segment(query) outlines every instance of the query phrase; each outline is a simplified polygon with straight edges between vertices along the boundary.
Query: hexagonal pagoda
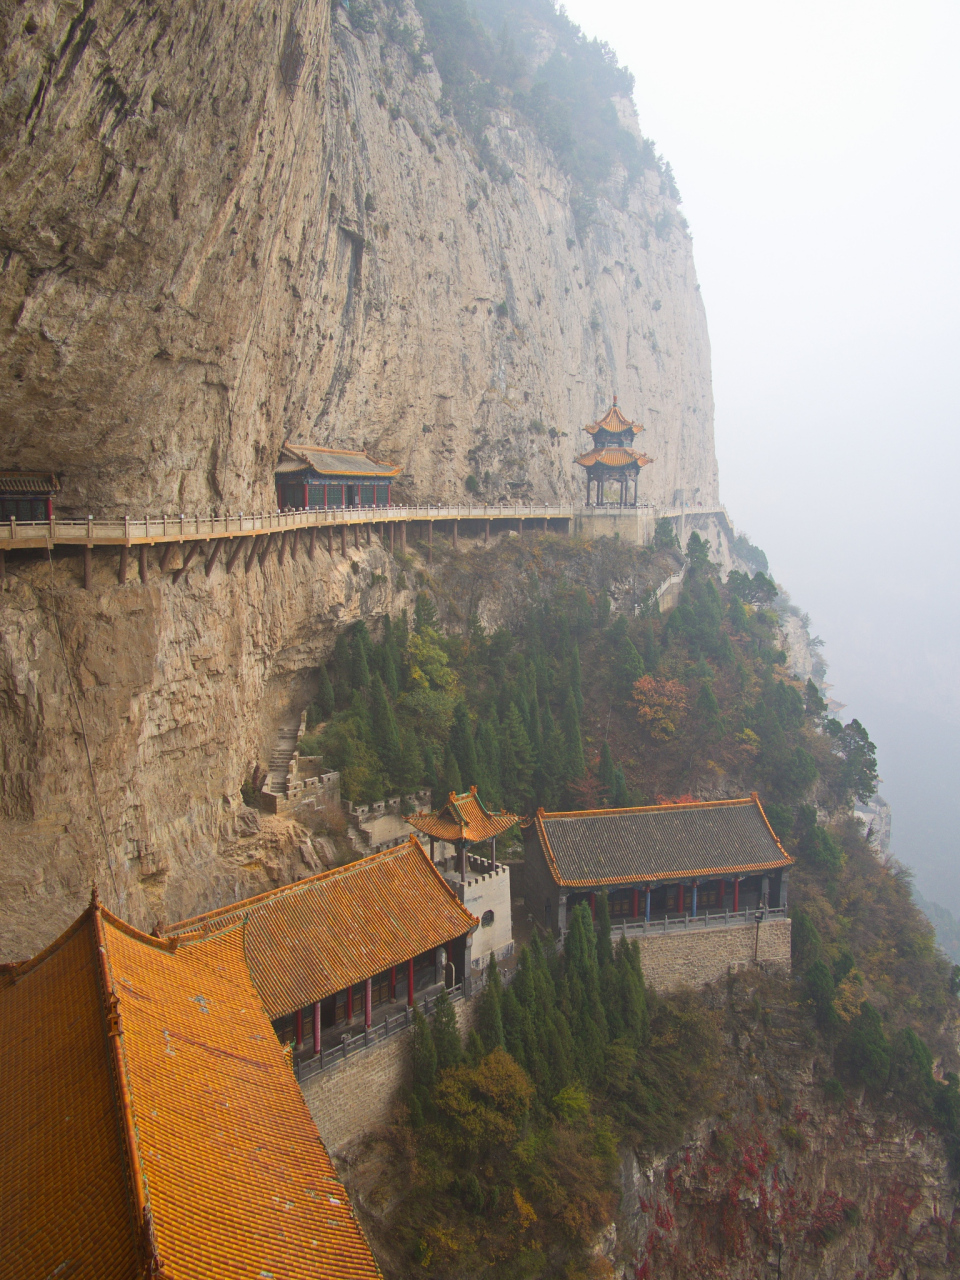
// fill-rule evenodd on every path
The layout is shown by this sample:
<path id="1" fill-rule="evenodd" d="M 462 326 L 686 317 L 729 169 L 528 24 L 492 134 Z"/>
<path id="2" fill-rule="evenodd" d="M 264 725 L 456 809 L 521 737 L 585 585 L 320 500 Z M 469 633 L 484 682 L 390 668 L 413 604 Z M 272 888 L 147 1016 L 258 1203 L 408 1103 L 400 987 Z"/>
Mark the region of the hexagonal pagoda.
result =
<path id="1" fill-rule="evenodd" d="M 586 504 L 590 505 L 592 483 L 596 485 L 596 505 L 604 505 L 604 487 L 609 480 L 619 485 L 619 506 L 638 506 L 637 483 L 640 469 L 653 461 L 647 455 L 631 448 L 634 438 L 643 429 L 642 425 L 627 420 L 618 406 L 615 395 L 612 406 L 602 418 L 584 428 L 593 438 L 593 448 L 575 460 L 586 472 L 587 481 Z M 631 479 L 633 483 L 633 498 L 629 501 L 629 491 Z"/>

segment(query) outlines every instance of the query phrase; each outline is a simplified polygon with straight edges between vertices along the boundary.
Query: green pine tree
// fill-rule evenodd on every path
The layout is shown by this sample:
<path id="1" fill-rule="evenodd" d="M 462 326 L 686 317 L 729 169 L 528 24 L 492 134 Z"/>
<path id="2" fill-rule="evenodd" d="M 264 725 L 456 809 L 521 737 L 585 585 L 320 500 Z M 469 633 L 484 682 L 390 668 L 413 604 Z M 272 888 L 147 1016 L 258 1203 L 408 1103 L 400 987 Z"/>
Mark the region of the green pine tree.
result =
<path id="1" fill-rule="evenodd" d="M 520 714 L 515 704 L 511 703 L 501 730 L 500 747 L 501 773 L 504 792 L 504 801 L 510 812 L 523 813 L 528 809 L 532 797 L 533 758 L 528 736 Z"/>
<path id="2" fill-rule="evenodd" d="M 611 935 L 611 924 L 608 894 L 602 890 L 596 894 L 596 943 L 598 964 L 601 970 L 613 964 L 613 951 Z"/>
<path id="3" fill-rule="evenodd" d="M 356 633 L 351 637 L 350 646 L 350 679 L 353 689 L 367 690 L 371 683 L 371 675 L 367 647 L 362 634 Z"/>
<path id="4" fill-rule="evenodd" d="M 628 701 L 632 696 L 635 683 L 645 674 L 643 660 L 629 636 L 625 635 L 620 638 L 617 647 L 614 677 L 615 691 L 622 700 Z"/>
<path id="5" fill-rule="evenodd" d="M 430 1092 L 434 1083 L 437 1070 L 437 1054 L 431 1029 L 419 1006 L 415 1004 L 413 1011 L 413 1043 L 412 1047 L 413 1067 L 413 1083 L 415 1089 Z"/>
<path id="6" fill-rule="evenodd" d="M 437 1073 L 460 1064 L 463 1058 L 463 1051 L 454 1008 L 444 988 L 438 994 L 432 1024 L 432 1033 L 435 1049 Z"/>
<path id="7" fill-rule="evenodd" d="M 392 698 L 397 699 L 400 690 L 397 665 L 394 659 L 392 645 L 386 644 L 383 647 L 383 655 L 381 664 L 384 683 Z"/>
<path id="8" fill-rule="evenodd" d="M 622 767 L 617 766 L 614 773 L 614 782 L 611 800 L 611 806 L 615 808 L 623 808 L 629 805 L 629 798 L 625 776 Z"/>
<path id="9" fill-rule="evenodd" d="M 486 1054 L 498 1047 L 505 1048 L 504 1030 L 501 1005 L 503 993 L 503 989 L 494 956 L 491 954 L 487 972 L 487 982 L 478 1004 L 476 1024 L 477 1033 Z"/>
<path id="10" fill-rule="evenodd" d="M 399 761 L 393 778 L 402 795 L 419 790 L 424 774 L 424 762 L 420 751 L 415 729 L 408 727 L 401 733 Z"/>
<path id="11" fill-rule="evenodd" d="M 454 717 L 450 735 L 450 748 L 457 762 L 464 790 L 478 783 L 479 768 L 473 733 L 468 710 L 465 702 L 461 700 L 454 709 Z"/>
<path id="12" fill-rule="evenodd" d="M 388 778 L 395 781 L 401 771 L 401 741 L 395 716 L 387 698 L 384 684 L 380 676 L 376 675 L 372 680 L 371 687 L 370 719 L 374 745 Z"/>
<path id="13" fill-rule="evenodd" d="M 319 685 L 316 703 L 322 719 L 327 720 L 333 715 L 335 704 L 333 687 L 325 666 L 320 666 L 319 671 Z"/>
<path id="14" fill-rule="evenodd" d="M 475 741 L 478 766 L 482 779 L 481 797 L 489 809 L 500 809 L 503 805 L 498 738 L 499 729 L 492 717 L 479 721 Z"/>
<path id="15" fill-rule="evenodd" d="M 443 778 L 441 783 L 442 799 L 434 798 L 434 802 L 439 808 L 450 793 L 460 794 L 464 791 L 458 765 L 449 743 L 445 748 L 443 764 Z"/>
<path id="16" fill-rule="evenodd" d="M 574 697 L 573 691 L 569 689 L 564 707 L 562 721 L 562 730 L 565 743 L 564 782 L 568 784 L 576 781 L 583 777 L 586 771 L 576 703 Z"/>
<path id="17" fill-rule="evenodd" d="M 423 785 L 432 792 L 434 805 L 439 803 L 440 787 L 440 781 L 437 774 L 434 753 L 429 743 L 424 743 L 422 752 L 423 756 Z"/>
<path id="18" fill-rule="evenodd" d="M 545 701 L 542 716 L 543 734 L 543 746 L 538 780 L 537 799 L 548 811 L 556 811 L 559 807 L 563 796 L 565 769 L 565 744 L 561 733 L 556 726 L 549 704 Z"/>

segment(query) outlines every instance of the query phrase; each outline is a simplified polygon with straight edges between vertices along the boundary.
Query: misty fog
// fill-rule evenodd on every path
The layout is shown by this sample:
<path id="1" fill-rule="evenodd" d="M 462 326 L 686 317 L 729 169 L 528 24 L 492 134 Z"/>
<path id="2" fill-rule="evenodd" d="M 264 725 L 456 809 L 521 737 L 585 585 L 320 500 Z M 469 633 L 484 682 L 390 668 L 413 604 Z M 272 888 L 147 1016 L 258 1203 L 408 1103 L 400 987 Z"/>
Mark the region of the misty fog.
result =
<path id="1" fill-rule="evenodd" d="M 956 821 L 960 692 L 956 677 L 958 598 L 954 514 L 960 457 L 956 354 L 960 337 L 958 242 L 954 226 L 960 183 L 957 138 L 960 92 L 956 71 L 960 14 L 956 5 L 942 2 L 764 4 L 742 0 L 720 6 L 689 0 L 666 6 L 625 6 L 612 0 L 571 0 L 566 10 L 588 35 L 607 40 L 634 73 L 641 127 L 673 165 L 690 225 L 711 334 L 721 494 L 734 520 L 768 553 L 773 572 L 824 639 L 833 695 L 864 722 L 878 746 L 882 793 L 893 806 L 893 851 L 914 868 L 921 893 L 960 912 Z"/>

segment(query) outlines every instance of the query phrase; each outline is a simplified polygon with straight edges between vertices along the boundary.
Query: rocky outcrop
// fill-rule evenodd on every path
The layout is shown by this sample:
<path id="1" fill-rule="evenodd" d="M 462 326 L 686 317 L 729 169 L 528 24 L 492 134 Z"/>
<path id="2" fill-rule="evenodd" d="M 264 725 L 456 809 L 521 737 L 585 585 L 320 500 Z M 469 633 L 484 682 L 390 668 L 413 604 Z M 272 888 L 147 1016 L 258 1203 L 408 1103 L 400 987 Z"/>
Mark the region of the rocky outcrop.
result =
<path id="1" fill-rule="evenodd" d="M 824 1280 L 901 1275 L 939 1280 L 955 1275 L 960 1226 L 957 1189 L 941 1139 L 922 1118 L 891 1097 L 866 1099 L 861 1089 L 840 1100 L 841 1088 L 834 1080 L 835 1101 L 823 1089 L 830 1069 L 818 1059 L 809 1019 L 783 986 L 751 975 L 710 991 L 707 997 L 723 1019 L 728 1038 L 730 1075 L 723 1085 L 723 1110 L 700 1125 L 681 1148 L 651 1159 L 625 1150 L 621 1172 L 623 1192 L 617 1234 L 603 1242 L 619 1276 L 672 1280 L 713 1274 L 735 1280 L 769 1274 L 792 1280 L 815 1276 Z"/>
<path id="2" fill-rule="evenodd" d="M 412 499 L 457 499 L 472 472 L 488 497 L 568 498 L 582 490 L 572 462 L 587 440 L 579 431 L 618 393 L 627 413 L 647 425 L 640 443 L 655 460 L 640 485 L 649 500 L 717 503 L 708 340 L 688 233 L 658 174 L 649 170 L 634 184 L 616 173 L 590 221 L 574 221 L 570 184 L 527 126 L 507 112 L 495 116 L 488 135 L 494 153 L 514 176 L 493 182 L 441 102 L 441 83 L 428 57 L 419 74 L 406 48 L 388 38 L 385 9 L 354 29 L 345 10 L 314 0 L 191 6 L 86 0 L 82 7 L 51 3 L 3 6 L 0 189 L 4 339 L 0 353 L 0 465 L 45 466 L 64 472 L 64 511 L 249 510 L 273 504 L 272 470 L 284 437 L 369 448 L 405 467 L 400 488 Z M 413 5 L 399 15 L 417 42 L 421 26 Z M 637 127 L 631 105 L 620 102 L 620 115 Z"/>

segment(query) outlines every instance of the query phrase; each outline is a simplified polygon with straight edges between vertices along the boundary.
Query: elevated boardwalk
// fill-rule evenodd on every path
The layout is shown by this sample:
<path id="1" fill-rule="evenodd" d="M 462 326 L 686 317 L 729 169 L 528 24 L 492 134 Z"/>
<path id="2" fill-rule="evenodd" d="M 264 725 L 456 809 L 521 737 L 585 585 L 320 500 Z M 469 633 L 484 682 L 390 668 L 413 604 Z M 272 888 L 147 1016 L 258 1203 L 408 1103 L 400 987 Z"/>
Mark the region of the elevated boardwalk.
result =
<path id="1" fill-rule="evenodd" d="M 147 581 L 147 548 L 162 545 L 159 566 L 162 573 L 170 566 L 177 582 L 201 552 L 207 577 L 224 551 L 224 566 L 229 573 L 242 555 L 247 574 L 276 550 L 281 564 L 302 549 L 312 560 L 319 542 L 331 557 L 336 547 L 346 557 L 348 530 L 357 549 L 362 531 L 368 546 L 375 531 L 392 552 L 399 537 L 401 551 L 406 549 L 408 530 L 427 541 L 430 561 L 435 526 L 447 526 L 455 547 L 461 533 L 484 538 L 509 530 L 522 535 L 526 529 L 592 537 L 613 535 L 641 546 L 651 542 L 657 520 L 715 516 L 727 518 L 725 508 L 678 508 L 559 505 L 456 505 L 364 507 L 291 510 L 252 514 L 153 516 L 77 520 L 62 518 L 26 523 L 12 519 L 0 523 L 0 578 L 7 553 L 73 546 L 84 551 L 84 586 L 91 587 L 91 553 L 94 548 L 120 549 L 118 580 L 125 583 L 130 550 L 137 547 L 141 581 Z M 169 562 L 176 548 L 184 548 L 175 569 Z"/>

